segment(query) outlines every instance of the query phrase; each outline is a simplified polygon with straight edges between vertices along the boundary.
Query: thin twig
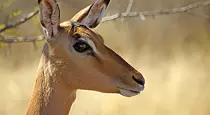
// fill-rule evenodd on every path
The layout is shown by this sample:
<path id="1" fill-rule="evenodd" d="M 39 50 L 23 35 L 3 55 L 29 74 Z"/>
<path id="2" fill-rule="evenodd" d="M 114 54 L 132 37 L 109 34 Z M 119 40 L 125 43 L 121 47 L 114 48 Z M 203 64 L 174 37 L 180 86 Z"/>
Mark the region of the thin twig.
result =
<path id="1" fill-rule="evenodd" d="M 39 41 L 43 41 L 45 39 L 44 36 L 30 37 L 22 37 L 8 36 L 3 35 L 5 34 L 0 34 L 0 37 L 3 39 L 0 39 L 0 45 L 1 47 L 1 43 L 6 43 L 8 45 L 7 52 L 7 56 L 10 56 L 11 54 L 12 49 L 11 51 L 11 49 L 12 43 L 27 42 L 32 42 L 35 50 L 39 49 L 38 48 L 36 42 Z"/>
<path id="2" fill-rule="evenodd" d="M 128 12 L 122 13 L 117 13 L 113 15 L 105 17 L 102 20 L 102 22 L 105 22 L 113 20 L 120 18 L 133 17 L 141 17 L 143 20 L 146 19 L 145 16 L 152 16 L 163 15 L 167 15 L 172 14 L 185 12 L 199 7 L 204 6 L 210 5 L 210 0 L 207 1 L 194 3 L 183 7 L 171 9 L 172 10 L 163 10 L 159 11 L 147 12 L 132 12 L 126 13 Z"/>
<path id="3" fill-rule="evenodd" d="M 41 36 L 31 37 L 20 37 L 10 36 L 6 36 L 3 34 L 0 35 L 0 37 L 3 39 L 0 39 L 0 44 L 2 42 L 7 43 L 11 43 L 26 42 L 41 41 L 45 39 L 44 36 L 40 35 Z"/>
<path id="4" fill-rule="evenodd" d="M 113 20 L 120 18 L 133 17 L 139 17 L 143 20 L 146 20 L 145 16 L 149 16 L 166 15 L 178 13 L 186 12 L 193 9 L 204 6 L 206 6 L 210 5 L 210 0 L 206 0 L 208 1 L 194 3 L 183 7 L 171 9 L 172 10 L 165 10 L 149 12 L 131 12 L 131 9 L 133 4 L 133 0 L 130 0 L 127 8 L 125 12 L 123 13 L 117 13 L 113 15 L 104 17 L 102 20 L 102 22 L 105 22 Z M 31 42 L 44 40 L 44 36 L 32 37 L 9 37 L 2 34 L 1 36 L 0 34 L 0 43 L 2 42 L 9 43 L 26 42 Z M 20 20 L 17 21 L 11 24 L 6 25 L 4 28 L 0 29 L 0 33 L 6 30 L 6 29 L 18 26 L 20 24 L 25 22 L 37 14 L 39 10 L 38 9 L 33 12 L 32 12 L 25 17 Z"/>
<path id="5" fill-rule="evenodd" d="M 21 19 L 9 24 L 5 25 L 5 27 L 1 28 L 0 29 L 0 33 L 6 30 L 17 26 L 25 22 L 30 19 L 37 14 L 38 14 L 39 10 L 40 9 L 36 9 L 36 10 L 30 13 L 26 16 L 22 18 Z"/>
<path id="6" fill-rule="evenodd" d="M 128 14 L 131 10 L 133 5 L 133 0 L 130 0 L 126 11 L 127 12 L 124 12 Z"/>

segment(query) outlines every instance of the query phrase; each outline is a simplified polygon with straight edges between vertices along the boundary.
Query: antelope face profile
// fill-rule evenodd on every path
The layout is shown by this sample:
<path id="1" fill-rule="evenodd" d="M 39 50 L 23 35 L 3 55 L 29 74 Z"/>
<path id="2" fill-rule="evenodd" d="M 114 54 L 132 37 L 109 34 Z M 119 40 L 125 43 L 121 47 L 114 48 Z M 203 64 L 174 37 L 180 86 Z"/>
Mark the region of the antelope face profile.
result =
<path id="1" fill-rule="evenodd" d="M 56 60 L 60 60 L 60 62 L 63 62 L 63 71 L 61 68 L 60 71 L 64 75 L 63 78 L 66 84 L 72 88 L 77 89 L 93 90 L 108 93 L 119 93 L 125 96 L 133 96 L 139 93 L 143 90 L 144 86 L 144 80 L 142 75 L 127 63 L 118 55 L 113 51 L 104 45 L 102 37 L 94 32 L 89 28 L 80 23 L 74 22 L 70 22 L 70 25 L 68 25 L 67 29 L 61 28 L 58 32 L 58 36 L 53 37 L 55 39 L 54 43 L 50 43 L 51 47 L 54 48 L 54 55 L 56 58 Z"/>
<path id="2" fill-rule="evenodd" d="M 27 110 L 27 115 L 49 115 L 68 114 L 69 109 L 75 98 L 75 93 L 76 89 L 91 90 L 107 93 L 118 93 L 124 96 L 130 97 L 139 94 L 144 88 L 145 81 L 142 75 L 117 54 L 105 45 L 101 36 L 93 31 L 91 29 L 96 27 L 100 22 L 104 12 L 109 3 L 109 0 L 97 0 L 91 5 L 81 11 L 77 14 L 69 21 L 64 22 L 60 24 L 60 14 L 58 5 L 55 0 L 39 0 L 40 10 L 40 17 L 42 26 L 43 26 L 46 38 L 46 43 L 44 47 L 38 71 L 37 78 L 28 111 Z"/>
<path id="3" fill-rule="evenodd" d="M 41 22 L 46 32 L 48 48 L 48 52 L 49 58 L 54 58 L 55 63 L 54 65 L 59 71 L 61 75 L 60 75 L 68 87 L 75 89 L 93 90 L 108 93 L 119 93 L 125 96 L 133 96 L 140 93 L 144 89 L 144 85 L 145 81 L 141 73 L 136 70 L 117 54 L 106 46 L 103 42 L 103 38 L 98 34 L 90 29 L 97 26 L 101 20 L 103 13 L 107 6 L 110 0 L 98 0 L 91 6 L 80 12 L 73 18 L 69 21 L 60 24 L 59 17 L 59 10 L 58 6 L 54 0 L 40 0 L 41 18 Z M 56 64 L 59 62 L 60 64 Z"/>

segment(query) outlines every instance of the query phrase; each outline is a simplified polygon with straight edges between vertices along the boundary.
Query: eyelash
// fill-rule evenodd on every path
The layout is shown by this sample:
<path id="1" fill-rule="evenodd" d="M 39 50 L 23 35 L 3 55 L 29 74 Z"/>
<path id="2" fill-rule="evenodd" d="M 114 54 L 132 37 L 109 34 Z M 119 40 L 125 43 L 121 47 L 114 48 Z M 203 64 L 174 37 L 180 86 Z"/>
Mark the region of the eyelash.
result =
<path id="1" fill-rule="evenodd" d="M 93 49 L 89 46 L 90 45 L 85 42 L 81 40 L 79 40 L 77 41 L 73 44 L 73 48 L 79 53 L 83 53 L 91 50 Z"/>

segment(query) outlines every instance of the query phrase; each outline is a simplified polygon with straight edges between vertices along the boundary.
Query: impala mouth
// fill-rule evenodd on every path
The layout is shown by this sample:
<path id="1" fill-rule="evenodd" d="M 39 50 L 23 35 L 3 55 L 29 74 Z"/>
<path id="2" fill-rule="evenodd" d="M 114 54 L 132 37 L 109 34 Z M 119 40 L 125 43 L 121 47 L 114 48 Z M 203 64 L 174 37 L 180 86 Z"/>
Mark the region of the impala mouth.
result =
<path id="1" fill-rule="evenodd" d="M 140 89 L 136 90 L 128 89 L 120 87 L 118 87 L 120 90 L 120 94 L 123 96 L 130 97 L 135 96 L 139 94 L 140 94 L 140 92 L 144 90 L 143 86 L 140 86 Z"/>

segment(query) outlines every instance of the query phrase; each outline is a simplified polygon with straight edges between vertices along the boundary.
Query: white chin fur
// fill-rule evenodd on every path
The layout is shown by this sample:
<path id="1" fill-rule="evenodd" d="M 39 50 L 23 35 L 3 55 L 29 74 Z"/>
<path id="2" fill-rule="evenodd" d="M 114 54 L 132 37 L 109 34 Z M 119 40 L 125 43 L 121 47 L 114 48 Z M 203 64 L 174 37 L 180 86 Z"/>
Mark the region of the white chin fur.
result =
<path id="1" fill-rule="evenodd" d="M 130 97 L 135 96 L 139 94 L 141 93 L 139 92 L 140 93 L 129 91 L 130 90 L 120 89 L 120 90 L 120 94 L 123 96 Z"/>

